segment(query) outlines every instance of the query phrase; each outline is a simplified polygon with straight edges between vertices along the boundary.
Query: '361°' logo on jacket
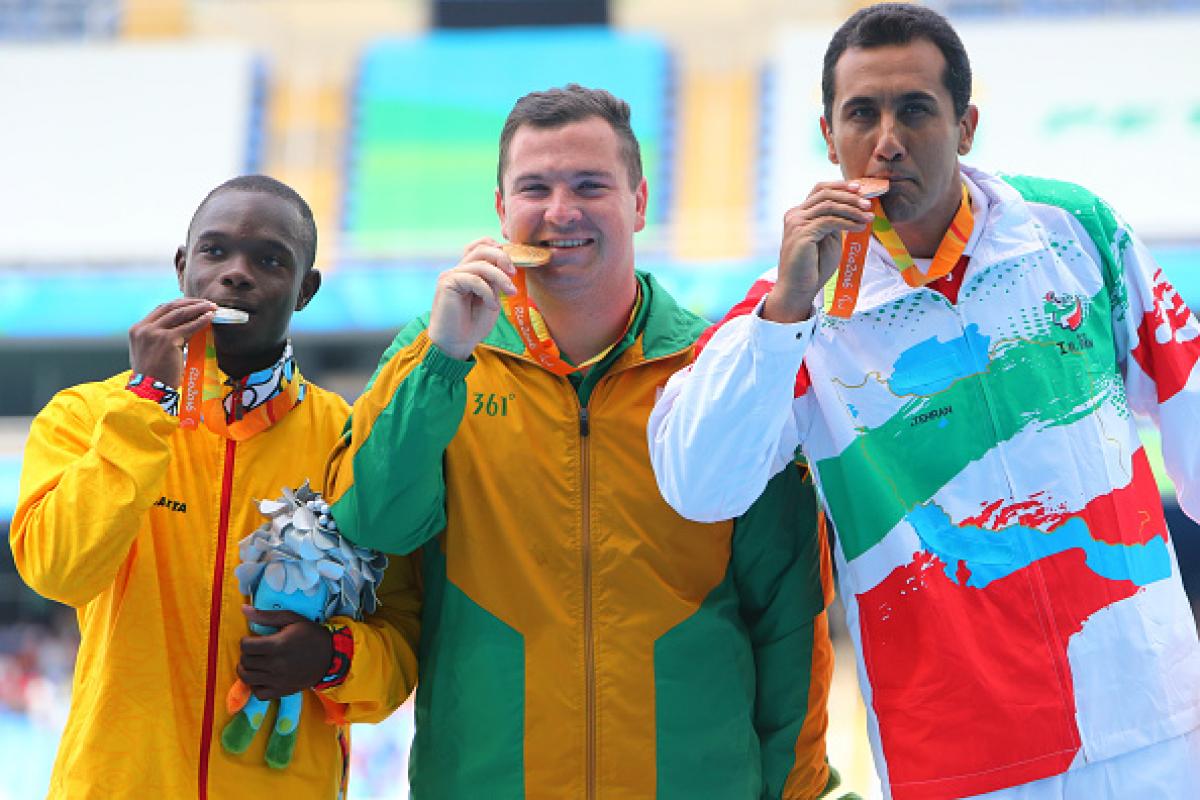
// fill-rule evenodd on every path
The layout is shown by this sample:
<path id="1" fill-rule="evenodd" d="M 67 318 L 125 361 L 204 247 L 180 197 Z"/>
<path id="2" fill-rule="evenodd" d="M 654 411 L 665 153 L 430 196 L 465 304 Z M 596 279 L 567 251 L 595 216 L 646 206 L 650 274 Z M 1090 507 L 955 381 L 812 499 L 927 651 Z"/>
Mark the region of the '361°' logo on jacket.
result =
<path id="1" fill-rule="evenodd" d="M 473 406 L 470 412 L 474 415 L 484 415 L 492 417 L 500 416 L 504 417 L 508 416 L 511 402 L 516 399 L 515 393 L 492 393 L 476 392 L 472 394 Z"/>

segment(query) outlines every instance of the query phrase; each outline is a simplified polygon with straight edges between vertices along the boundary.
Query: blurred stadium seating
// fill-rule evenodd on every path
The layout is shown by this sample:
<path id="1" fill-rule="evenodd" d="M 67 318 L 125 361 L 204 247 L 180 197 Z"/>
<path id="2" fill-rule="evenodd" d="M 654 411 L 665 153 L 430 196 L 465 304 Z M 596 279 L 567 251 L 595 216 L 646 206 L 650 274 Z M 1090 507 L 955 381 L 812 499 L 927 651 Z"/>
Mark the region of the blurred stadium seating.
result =
<path id="1" fill-rule="evenodd" d="M 355 88 L 355 111 L 347 174 L 343 247 L 356 256 L 445 257 L 484 232 L 499 236 L 493 201 L 498 133 L 514 100 L 530 91 L 571 82 L 605 87 L 629 101 L 648 179 L 656 187 L 670 187 L 672 154 L 666 132 L 672 111 L 670 61 L 662 41 L 653 36 L 621 34 L 602 28 L 529 28 L 488 31 L 445 31 L 408 39 L 379 41 L 364 54 Z M 670 194 L 659 189 L 652 197 L 646 234 L 652 240 L 670 204 Z"/>
<path id="2" fill-rule="evenodd" d="M 492 207 L 496 140 L 506 111 L 523 92 L 573 81 L 607 88 L 630 101 L 650 183 L 651 225 L 638 239 L 639 260 L 692 308 L 711 316 L 723 312 L 774 258 L 780 215 L 817 180 L 832 174 L 814 121 L 820 112 L 819 61 L 831 29 L 862 1 L 711 0 L 707 2 L 610 0 L 607 26 L 430 30 L 431 20 L 462 17 L 423 0 L 0 0 L 0 108 L 8 109 L 0 148 L 0 460 L 0 532 L 11 520 L 27 421 L 58 388 L 120 371 L 126 364 L 125 331 L 154 305 L 177 294 L 170 261 L 195 204 L 210 187 L 239 172 L 261 170 L 294 185 L 314 206 L 321 234 L 319 261 L 328 278 L 315 302 L 295 320 L 296 345 L 307 375 L 353 398 L 396 327 L 427 309 L 435 277 L 470 239 L 498 232 Z M 1138 228 L 1189 305 L 1200 310 L 1200 193 L 1177 188 L 1200 186 L 1200 49 L 1200 0 L 945 0 L 929 3 L 958 21 L 973 59 L 982 121 L 973 163 L 1076 180 L 1104 194 Z M 0 750 L 28 754 L 18 769 L 0 771 L 0 800 L 41 794 L 68 693 L 72 641 L 69 615 L 23 588 L 5 549 L 0 569 Z M 411 716 L 402 713 L 385 725 L 356 732 L 354 797 L 399 797 Z M 843 657 L 830 751 L 855 788 L 870 797 L 872 783 L 849 661 Z M 1163 485 L 1182 565 L 1200 573 L 1200 540 Z"/>

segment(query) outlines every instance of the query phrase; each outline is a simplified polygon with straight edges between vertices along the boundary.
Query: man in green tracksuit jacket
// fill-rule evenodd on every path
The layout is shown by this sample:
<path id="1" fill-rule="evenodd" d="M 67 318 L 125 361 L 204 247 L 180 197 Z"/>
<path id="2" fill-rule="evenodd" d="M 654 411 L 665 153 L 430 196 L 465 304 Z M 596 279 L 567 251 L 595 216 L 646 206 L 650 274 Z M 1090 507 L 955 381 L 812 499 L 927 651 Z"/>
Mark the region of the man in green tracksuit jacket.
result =
<path id="1" fill-rule="evenodd" d="M 833 782 L 825 757 L 826 706 L 832 661 L 826 621 L 828 561 L 811 488 L 798 466 L 781 474 L 761 501 L 738 521 L 698 525 L 675 514 L 658 495 L 650 468 L 645 429 L 655 397 L 672 373 L 688 364 L 705 322 L 683 309 L 649 275 L 634 271 L 633 234 L 644 227 L 647 189 L 626 103 L 605 92 L 571 86 L 522 97 L 511 113 L 501 137 L 497 209 L 506 239 L 550 250 L 549 264 L 518 270 L 497 241 L 482 238 L 468 246 L 460 264 L 440 275 L 431 313 L 400 332 L 353 411 L 352 421 L 332 459 L 326 483 L 341 530 L 357 542 L 395 553 L 419 552 L 425 593 L 411 784 L 418 798 L 814 798 Z"/>

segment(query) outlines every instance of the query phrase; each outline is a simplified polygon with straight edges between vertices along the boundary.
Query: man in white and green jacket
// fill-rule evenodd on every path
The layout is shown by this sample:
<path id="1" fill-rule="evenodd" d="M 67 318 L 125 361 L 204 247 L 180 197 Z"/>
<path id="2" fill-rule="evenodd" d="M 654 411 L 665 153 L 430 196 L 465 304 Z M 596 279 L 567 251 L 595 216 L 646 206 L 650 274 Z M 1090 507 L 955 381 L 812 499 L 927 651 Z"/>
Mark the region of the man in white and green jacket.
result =
<path id="1" fill-rule="evenodd" d="M 835 34 L 825 58 L 823 135 L 846 180 L 821 183 L 785 219 L 780 262 L 710 334 L 695 364 L 673 377 L 651 417 L 649 434 L 656 477 L 667 500 L 687 518 L 710 521 L 741 514 L 800 448 L 808 460 L 836 534 L 841 593 L 855 643 L 874 754 L 886 796 L 901 800 L 1195 797 L 1200 777 L 1200 650 L 1156 488 L 1132 415 L 1145 413 L 1163 430 L 1163 455 L 1185 513 L 1199 519 L 1200 327 L 1135 236 L 1102 201 L 1077 186 L 1030 178 L 1002 179 L 961 165 L 979 118 L 970 103 L 970 66 L 959 38 L 939 14 L 914 6 L 891 4 L 863 9 Z M 850 269 L 831 282 L 832 308 L 822 312 L 816 299 L 839 265 L 842 234 L 852 243 L 872 230 L 858 285 Z M 890 182 L 880 202 L 868 199 L 869 177 Z"/>

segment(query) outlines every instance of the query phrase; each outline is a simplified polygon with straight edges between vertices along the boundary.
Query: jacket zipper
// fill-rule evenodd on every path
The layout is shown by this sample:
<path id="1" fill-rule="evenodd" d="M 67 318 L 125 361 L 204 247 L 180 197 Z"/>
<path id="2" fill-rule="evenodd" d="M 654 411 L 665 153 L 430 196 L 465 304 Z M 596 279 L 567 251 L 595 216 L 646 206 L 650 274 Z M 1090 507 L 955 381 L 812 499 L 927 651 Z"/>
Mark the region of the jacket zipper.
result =
<path id="1" fill-rule="evenodd" d="M 201 734 L 198 776 L 198 800 L 207 800 L 209 764 L 215 713 L 215 686 L 225 566 L 225 556 L 228 533 L 236 441 L 227 438 L 225 451 L 220 504 L 218 532 L 210 602 L 210 612 L 204 706 Z"/>
<path id="2" fill-rule="evenodd" d="M 1041 567 L 1031 570 L 1030 583 L 1035 595 L 1033 606 L 1042 627 L 1044 639 L 1057 638 L 1056 628 L 1052 624 L 1054 609 Z M 979 385 L 983 396 L 997 457 L 1003 467 L 1009 498 L 1014 500 L 1017 495 L 1012 475 L 1000 438 L 995 412 L 996 404 L 985 372 L 980 377 Z M 977 360 L 988 361 L 989 353 L 977 353 L 971 342 L 965 335 L 967 321 L 957 303 L 950 303 L 951 307 L 958 321 L 960 330 L 964 333 L 964 343 Z M 1064 673 L 1064 667 L 1057 658 L 1051 658 L 1061 695 L 1066 703 L 1071 696 Z M 1058 642 L 1064 652 L 1066 642 Z M 943 301 L 948 302 L 948 298 L 941 297 Z"/>
<path id="3" fill-rule="evenodd" d="M 590 419 L 588 406 L 581 405 L 579 409 L 579 431 L 581 446 L 582 531 L 581 535 L 583 592 L 586 744 L 585 800 L 596 800 L 596 727 L 597 723 L 595 662 L 593 624 L 590 513 Z M 678 356 L 681 350 L 641 361 L 637 364 L 609 370 L 593 388 L 593 397 L 599 387 L 599 383 L 624 370 Z"/>
<path id="4" fill-rule="evenodd" d="M 590 419 L 588 406 L 579 405 L 579 432 L 581 447 L 581 479 L 582 499 L 581 564 L 583 591 L 583 607 L 584 647 L 586 750 L 585 800 L 594 800 L 596 795 L 596 699 L 595 660 L 593 634 L 591 540 L 590 523 Z M 672 358 L 684 352 L 685 348 L 616 369 L 611 369 L 602 377 L 602 381 L 626 369 Z M 493 348 L 506 355 L 513 355 L 510 351 Z M 523 360 L 537 363 L 525 356 Z M 572 390 L 577 402 L 578 394 Z"/>
<path id="5" fill-rule="evenodd" d="M 590 526 L 590 427 L 588 408 L 581 405 L 579 416 L 581 451 L 582 527 L 581 539 L 582 561 L 585 688 L 586 754 L 585 800 L 595 800 L 596 767 L 596 699 L 595 660 L 593 636 L 592 577 Z"/>

